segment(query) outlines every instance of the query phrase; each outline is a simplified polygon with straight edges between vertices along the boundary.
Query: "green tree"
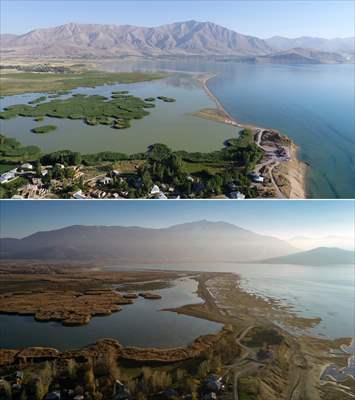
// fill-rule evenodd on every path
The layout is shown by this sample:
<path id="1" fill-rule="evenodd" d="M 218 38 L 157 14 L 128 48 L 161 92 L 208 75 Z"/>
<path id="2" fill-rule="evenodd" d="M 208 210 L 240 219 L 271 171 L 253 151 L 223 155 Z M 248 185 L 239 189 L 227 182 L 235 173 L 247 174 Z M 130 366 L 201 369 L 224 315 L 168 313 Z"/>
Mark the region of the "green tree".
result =
<path id="1" fill-rule="evenodd" d="M 161 161 L 168 158 L 171 154 L 171 151 L 169 147 L 163 144 L 159 143 L 150 146 L 150 147 L 147 154 L 148 158 L 155 161 Z"/>
<path id="2" fill-rule="evenodd" d="M 73 153 L 73 157 L 72 161 L 73 165 L 80 165 L 82 161 L 82 158 L 80 153 L 79 152 L 75 152 Z"/>
<path id="3" fill-rule="evenodd" d="M 39 160 L 37 160 L 35 166 L 36 175 L 39 176 L 41 176 L 41 164 Z"/>
<path id="4" fill-rule="evenodd" d="M 153 186 L 153 180 L 152 180 L 150 172 L 147 170 L 145 170 L 142 175 L 141 177 L 142 179 L 142 183 L 144 187 L 148 190 Z"/>

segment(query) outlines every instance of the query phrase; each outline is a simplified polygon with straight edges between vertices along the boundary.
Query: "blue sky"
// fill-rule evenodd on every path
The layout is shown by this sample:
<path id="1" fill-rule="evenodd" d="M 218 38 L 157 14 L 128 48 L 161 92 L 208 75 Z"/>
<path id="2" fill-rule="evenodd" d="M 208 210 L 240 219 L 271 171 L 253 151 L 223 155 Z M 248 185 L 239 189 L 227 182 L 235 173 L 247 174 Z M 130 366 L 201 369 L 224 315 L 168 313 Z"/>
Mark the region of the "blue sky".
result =
<path id="1" fill-rule="evenodd" d="M 202 0 L 162 0 L 158 1 L 142 0 L 138 1 L 104 0 L 1 0 L 1 33 L 23 33 L 36 28 L 53 26 L 71 22 L 89 23 L 128 24 L 147 26 L 152 26 L 179 21 L 194 19 L 201 21 L 211 21 L 225 26 L 239 32 L 264 38 L 276 35 L 295 37 L 299 36 L 340 37 L 354 36 L 354 1 L 350 0 L 338 1 L 316 0 L 278 0 L 274 1 L 234 0 L 227 1 L 221 0 L 206 1 Z"/>
<path id="2" fill-rule="evenodd" d="M 123 225 L 127 226 L 164 227 L 176 224 L 204 219 L 215 221 L 223 221 L 232 223 L 255 232 L 285 238 L 302 235 L 318 237 L 329 235 L 354 236 L 354 201 L 315 201 L 311 200 L 301 201 L 224 201 L 106 201 L 66 201 L 1 201 L 0 206 L 0 215 L 2 223 L 0 233 L 1 237 L 22 237 L 37 231 L 54 229 L 74 224 L 91 225 Z"/>

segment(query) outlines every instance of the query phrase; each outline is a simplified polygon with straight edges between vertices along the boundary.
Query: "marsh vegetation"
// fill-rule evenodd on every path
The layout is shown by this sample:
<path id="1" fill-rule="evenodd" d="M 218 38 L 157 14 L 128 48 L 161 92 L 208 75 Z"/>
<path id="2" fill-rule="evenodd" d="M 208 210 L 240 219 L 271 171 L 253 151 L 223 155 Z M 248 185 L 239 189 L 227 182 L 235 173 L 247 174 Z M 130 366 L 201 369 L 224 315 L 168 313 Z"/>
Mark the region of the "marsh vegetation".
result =
<path id="1" fill-rule="evenodd" d="M 6 119 L 15 118 L 19 116 L 26 117 L 31 117 L 40 122 L 44 116 L 55 118 L 79 119 L 84 120 L 87 125 L 110 125 L 116 129 L 120 129 L 129 128 L 131 119 L 141 119 L 150 113 L 145 109 L 155 107 L 155 105 L 135 96 L 130 95 L 128 91 L 117 91 L 112 93 L 111 99 L 104 96 L 96 95 L 75 94 L 67 99 L 54 99 L 44 103 L 42 102 L 45 97 L 38 98 L 29 103 L 36 105 L 23 104 L 8 106 L 0 114 L 0 119 Z M 54 129 L 50 129 L 47 127 L 33 128 L 31 132 L 38 133 L 45 133 Z"/>
<path id="2" fill-rule="evenodd" d="M 169 75 L 165 73 L 119 72 L 115 73 L 100 71 L 79 71 L 81 72 L 62 73 L 14 72 L 6 73 L 2 73 L 0 78 L 1 88 L 1 95 L 9 95 L 25 93 L 64 91 L 71 90 L 80 87 L 94 87 L 107 84 L 126 83 L 131 83 L 147 81 L 164 78 Z"/>
<path id="3" fill-rule="evenodd" d="M 49 132 L 53 131 L 57 129 L 57 127 L 53 125 L 43 125 L 45 126 L 36 127 L 31 130 L 33 133 L 40 134 L 45 134 Z"/>

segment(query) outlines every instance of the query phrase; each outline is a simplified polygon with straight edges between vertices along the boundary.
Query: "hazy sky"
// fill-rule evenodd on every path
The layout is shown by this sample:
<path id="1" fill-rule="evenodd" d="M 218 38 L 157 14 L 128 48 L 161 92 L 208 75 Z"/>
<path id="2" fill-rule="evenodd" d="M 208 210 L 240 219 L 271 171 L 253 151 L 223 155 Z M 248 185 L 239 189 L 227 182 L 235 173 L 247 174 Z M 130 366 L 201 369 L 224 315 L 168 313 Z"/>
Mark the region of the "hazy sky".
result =
<path id="1" fill-rule="evenodd" d="M 62 201 L 3 201 L 0 205 L 0 209 L 2 225 L 0 233 L 2 237 L 21 237 L 40 230 L 54 229 L 74 224 L 91 225 L 117 225 L 151 227 L 157 228 L 204 219 L 229 222 L 258 233 L 266 234 L 282 238 L 288 238 L 294 236 L 302 236 L 319 237 L 331 235 L 354 237 L 354 201 L 318 201 L 314 200 L 298 201 L 210 201 L 206 200 L 186 201 L 88 201 Z"/>
<path id="2" fill-rule="evenodd" d="M 320 0 L 278 0 L 274 1 L 232 0 L 228 1 L 216 0 L 207 1 L 203 0 L 164 0 L 156 1 L 144 0 L 136 1 L 102 0 L 1 0 L 1 33 L 24 33 L 36 28 L 53 26 L 71 22 L 113 24 L 128 24 L 146 26 L 154 26 L 162 24 L 193 19 L 200 21 L 211 21 L 225 26 L 238 32 L 265 38 L 276 35 L 291 37 L 303 36 L 336 37 L 343 37 L 354 36 L 354 0 L 338 0 L 334 1 Z"/>

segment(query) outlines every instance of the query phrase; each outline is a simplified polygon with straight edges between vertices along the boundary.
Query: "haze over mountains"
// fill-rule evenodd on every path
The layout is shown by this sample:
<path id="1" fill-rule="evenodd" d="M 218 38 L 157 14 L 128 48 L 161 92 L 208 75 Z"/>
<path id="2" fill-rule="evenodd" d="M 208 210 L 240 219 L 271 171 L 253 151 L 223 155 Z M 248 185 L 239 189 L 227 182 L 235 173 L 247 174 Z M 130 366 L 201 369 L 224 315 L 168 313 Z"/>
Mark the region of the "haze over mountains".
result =
<path id="1" fill-rule="evenodd" d="M 287 242 L 300 250 L 310 250 L 317 247 L 336 247 L 348 250 L 354 251 L 355 246 L 354 242 L 354 238 L 350 236 L 334 235 L 326 235 L 328 236 L 317 237 L 297 236 L 287 239 Z"/>
<path id="2" fill-rule="evenodd" d="M 198 22 L 193 20 L 154 27 L 140 27 L 129 25 L 116 25 L 82 24 L 71 23 L 55 27 L 43 29 L 37 29 L 22 35 L 1 35 L 1 52 L 8 56 L 52 57 L 79 57 L 88 58 L 95 57 L 142 56 L 234 56 L 244 58 L 248 61 L 259 62 L 277 62 L 289 59 L 294 62 L 344 62 L 354 54 L 354 43 L 350 43 L 352 38 L 331 40 L 314 38 L 307 38 L 291 39 L 276 37 L 265 40 L 235 32 L 222 26 L 209 22 Z"/>
<path id="3" fill-rule="evenodd" d="M 338 265 L 354 265 L 355 261 L 354 255 L 354 251 L 346 250 L 334 247 L 318 247 L 310 250 L 270 259 L 264 261 L 264 263 L 273 264 L 284 264 L 307 265 L 315 266 Z"/>
<path id="4" fill-rule="evenodd" d="M 284 50 L 289 50 L 294 48 L 315 49 L 326 52 L 336 52 L 348 54 L 353 54 L 354 52 L 355 44 L 354 37 L 342 38 L 327 39 L 315 37 L 309 37 L 305 36 L 291 39 L 279 36 L 275 36 L 265 40 L 269 45 L 275 49 Z"/>
<path id="5" fill-rule="evenodd" d="M 260 235 L 228 223 L 220 222 L 199 221 L 186 224 L 172 226 L 168 228 L 156 229 L 136 227 L 109 226 L 85 226 L 75 225 L 56 230 L 35 233 L 22 239 L 16 239 L 6 238 L 0 239 L 0 258 L 5 259 L 78 260 L 86 261 L 91 260 L 113 259 L 118 262 L 137 263 L 172 262 L 196 262 L 249 261 L 272 257 L 277 257 L 298 251 L 286 242 L 269 236 Z"/>

